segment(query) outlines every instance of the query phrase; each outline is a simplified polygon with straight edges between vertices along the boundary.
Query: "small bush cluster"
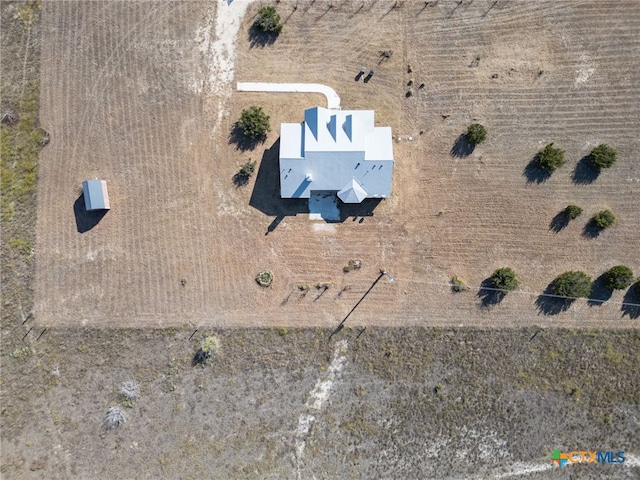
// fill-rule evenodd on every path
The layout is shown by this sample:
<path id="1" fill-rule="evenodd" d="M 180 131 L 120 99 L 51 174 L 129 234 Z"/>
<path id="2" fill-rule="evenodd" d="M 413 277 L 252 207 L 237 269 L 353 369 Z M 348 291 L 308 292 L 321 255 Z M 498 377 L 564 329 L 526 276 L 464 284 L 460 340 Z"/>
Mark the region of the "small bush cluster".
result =
<path id="1" fill-rule="evenodd" d="M 576 219 L 578 217 L 582 214 L 583 210 L 581 207 L 574 205 L 568 205 L 565 210 L 565 212 L 568 218 L 572 220 Z"/>
<path id="2" fill-rule="evenodd" d="M 480 144 L 484 142 L 487 136 L 487 132 L 486 128 L 482 125 L 478 123 L 474 123 L 469 126 L 466 134 L 466 138 L 472 143 L 476 144 Z"/>
<path id="3" fill-rule="evenodd" d="M 134 381 L 124 381 L 120 387 L 119 391 L 126 401 L 133 401 L 137 399 L 139 392 L 139 388 L 138 384 Z"/>
<path id="4" fill-rule="evenodd" d="M 516 277 L 515 273 L 511 268 L 507 267 L 502 268 L 498 269 L 491 275 L 490 279 L 494 287 L 506 291 L 511 291 L 515 290 L 519 287 L 519 283 Z"/>
<path id="5" fill-rule="evenodd" d="M 263 270 L 265 271 L 262 271 L 257 274 L 255 279 L 257 283 L 261 286 L 265 287 L 269 287 L 271 284 L 274 278 L 274 276 L 272 272 L 268 270 Z"/>
<path id="6" fill-rule="evenodd" d="M 536 161 L 539 167 L 549 172 L 553 172 L 564 165 L 566 161 L 564 157 L 565 151 L 559 148 L 553 146 L 553 142 L 544 147 L 536 156 Z"/>
<path id="7" fill-rule="evenodd" d="M 616 223 L 616 218 L 612 211 L 608 210 L 602 210 L 593 217 L 593 221 L 596 226 L 602 229 L 605 229 L 612 226 Z"/>
<path id="8" fill-rule="evenodd" d="M 606 144 L 600 144 L 592 150 L 589 156 L 592 165 L 599 169 L 606 168 L 610 168 L 616 162 L 617 158 L 617 153 L 616 149 Z"/>
<path id="9" fill-rule="evenodd" d="M 237 123 L 237 127 L 240 128 L 245 136 L 251 139 L 258 139 L 264 137 L 270 130 L 270 117 L 263 111 L 262 107 L 256 106 L 252 106 L 243 110 Z"/>
<path id="10" fill-rule="evenodd" d="M 360 269 L 363 263 L 359 260 L 349 260 L 348 264 L 347 265 L 343 267 L 343 272 L 347 273 L 353 270 Z"/>
<path id="11" fill-rule="evenodd" d="M 605 282 L 608 287 L 613 290 L 618 289 L 620 290 L 625 289 L 631 285 L 634 281 L 634 277 L 633 273 L 631 269 L 623 265 L 617 265 L 609 269 L 605 274 Z"/>
<path id="12" fill-rule="evenodd" d="M 114 428 L 118 428 L 126 423 L 126 417 L 121 407 L 110 407 L 107 412 L 104 423 L 104 428 L 108 430 Z"/>
<path id="13" fill-rule="evenodd" d="M 218 352 L 220 344 L 218 338 L 214 336 L 206 336 L 201 339 L 200 343 L 200 347 L 195 354 L 192 361 L 193 365 L 200 364 L 204 367 L 205 364 Z"/>
<path id="14" fill-rule="evenodd" d="M 284 26 L 274 6 L 264 6 L 259 9 L 257 18 L 254 24 L 256 28 L 266 33 L 276 35 L 280 34 Z"/>
<path id="15" fill-rule="evenodd" d="M 469 288 L 466 282 L 463 278 L 457 276 L 453 276 L 451 280 L 451 288 L 453 292 L 462 292 L 468 290 Z"/>
<path id="16" fill-rule="evenodd" d="M 560 296 L 575 298 L 585 297 L 586 299 L 590 295 L 592 288 L 592 280 L 586 273 L 579 271 L 567 271 L 556 278 L 553 284 L 553 293 Z"/>

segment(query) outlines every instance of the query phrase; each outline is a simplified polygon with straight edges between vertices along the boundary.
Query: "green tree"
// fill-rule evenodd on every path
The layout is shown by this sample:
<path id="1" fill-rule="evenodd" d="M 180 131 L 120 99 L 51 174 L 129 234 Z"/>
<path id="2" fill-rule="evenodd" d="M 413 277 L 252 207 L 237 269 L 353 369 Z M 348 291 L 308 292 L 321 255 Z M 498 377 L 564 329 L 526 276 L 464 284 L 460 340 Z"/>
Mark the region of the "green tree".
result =
<path id="1" fill-rule="evenodd" d="M 466 135 L 467 139 L 471 142 L 475 144 L 480 144 L 484 142 L 487 136 L 487 132 L 486 128 L 482 125 L 478 123 L 474 123 L 469 126 Z"/>
<path id="2" fill-rule="evenodd" d="M 253 106 L 242 111 L 241 116 L 237 124 L 238 128 L 240 128 L 245 136 L 252 139 L 257 139 L 265 136 L 270 130 L 270 117 L 261 109 L 263 107 Z"/>
<path id="3" fill-rule="evenodd" d="M 564 165 L 566 161 L 564 157 L 565 151 L 559 148 L 555 148 L 553 142 L 544 147 L 536 156 L 536 161 L 541 168 L 549 172 L 553 172 Z"/>
<path id="4" fill-rule="evenodd" d="M 600 228 L 604 229 L 614 225 L 616 222 L 616 218 L 612 211 L 608 210 L 603 210 L 595 214 L 593 218 L 594 223 Z"/>
<path id="5" fill-rule="evenodd" d="M 592 279 L 582 271 L 567 271 L 556 278 L 553 285 L 553 293 L 557 295 L 574 298 L 587 297 L 590 295 L 592 287 Z"/>
<path id="6" fill-rule="evenodd" d="M 605 168 L 609 168 L 616 162 L 617 158 L 617 153 L 616 149 L 606 144 L 600 144 L 592 150 L 589 156 L 591 161 L 592 165 L 600 169 Z"/>
<path id="7" fill-rule="evenodd" d="M 574 205 L 568 205 L 565 210 L 566 215 L 572 220 L 576 219 L 576 218 L 582 214 L 583 210 L 581 207 Z"/>
<path id="8" fill-rule="evenodd" d="M 631 269 L 623 265 L 616 265 L 607 271 L 605 275 L 605 281 L 607 286 L 612 289 L 625 289 L 630 286 L 633 282 L 634 278 L 633 273 Z"/>
<path id="9" fill-rule="evenodd" d="M 515 272 L 511 268 L 507 267 L 503 267 L 496 270 L 492 275 L 490 279 L 494 287 L 506 291 L 512 291 L 517 289 L 519 285 Z"/>
<path id="10" fill-rule="evenodd" d="M 274 6 L 262 6 L 258 11 L 258 15 L 254 25 L 259 29 L 266 33 L 277 35 L 281 33 L 284 25 L 281 21 L 280 17 Z"/>

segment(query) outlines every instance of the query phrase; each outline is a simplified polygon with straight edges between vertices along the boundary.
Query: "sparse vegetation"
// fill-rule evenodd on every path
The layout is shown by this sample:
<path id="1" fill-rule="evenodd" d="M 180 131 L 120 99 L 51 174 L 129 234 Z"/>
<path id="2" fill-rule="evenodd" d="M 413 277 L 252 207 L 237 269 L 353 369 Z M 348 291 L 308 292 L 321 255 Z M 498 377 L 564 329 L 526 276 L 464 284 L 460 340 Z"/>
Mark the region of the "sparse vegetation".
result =
<path id="1" fill-rule="evenodd" d="M 606 144 L 600 144 L 591 151 L 589 156 L 592 165 L 597 168 L 601 169 L 605 168 L 609 168 L 614 165 L 617 159 L 617 150 L 614 148 Z"/>
<path id="2" fill-rule="evenodd" d="M 555 147 L 553 142 L 544 147 L 536 156 L 536 161 L 539 167 L 549 172 L 553 172 L 564 165 L 566 161 L 564 157 L 565 151 L 559 148 Z"/>
<path id="3" fill-rule="evenodd" d="M 274 278 L 274 276 L 272 272 L 268 270 L 265 270 L 258 273 L 255 279 L 258 284 L 263 287 L 269 287 L 271 284 Z"/>
<path id="4" fill-rule="evenodd" d="M 586 273 L 579 271 L 567 271 L 556 278 L 553 285 L 553 293 L 556 295 L 573 298 L 578 298 L 582 297 L 586 298 L 590 295 L 592 287 L 592 279 Z"/>
<path id="5" fill-rule="evenodd" d="M 583 210 L 582 208 L 576 205 L 568 205 L 565 210 L 566 215 L 569 219 L 573 220 L 577 218 L 582 214 Z"/>
<path id="6" fill-rule="evenodd" d="M 593 217 L 593 221 L 596 226 L 602 229 L 608 228 L 612 226 L 616 223 L 616 218 L 614 214 L 611 210 L 601 210 Z"/>
<path id="7" fill-rule="evenodd" d="M 121 407 L 114 406 L 109 408 L 108 410 L 103 424 L 105 429 L 110 430 L 108 429 L 118 428 L 122 426 L 126 423 L 126 417 Z"/>
<path id="8" fill-rule="evenodd" d="M 453 292 L 462 292 L 468 290 L 469 288 L 466 282 L 463 278 L 457 276 L 453 276 L 451 280 L 451 288 Z"/>
<path id="9" fill-rule="evenodd" d="M 274 6 L 266 5 L 268 6 L 262 6 L 258 11 L 258 15 L 254 23 L 255 27 L 264 32 L 269 34 L 278 35 L 280 34 L 284 26 Z"/>
<path id="10" fill-rule="evenodd" d="M 478 123 L 472 123 L 468 128 L 466 134 L 467 139 L 471 142 L 475 144 L 479 144 L 483 143 L 486 139 L 487 135 L 487 131 L 485 127 Z"/>
<path id="11" fill-rule="evenodd" d="M 607 271 L 605 275 L 605 281 L 607 286 L 613 290 L 618 289 L 620 290 L 625 289 L 633 283 L 634 279 L 633 273 L 631 269 L 626 266 L 622 265 L 616 265 Z"/>
<path id="12" fill-rule="evenodd" d="M 491 275 L 490 279 L 494 287 L 502 290 L 506 292 L 516 290 L 520 286 L 515 273 L 510 267 L 504 267 L 499 269 L 498 269 Z"/>
<path id="13" fill-rule="evenodd" d="M 256 106 L 252 106 L 243 110 L 237 125 L 241 130 L 245 136 L 251 139 L 258 139 L 264 137 L 270 130 L 270 117 L 263 111 L 262 107 Z"/>

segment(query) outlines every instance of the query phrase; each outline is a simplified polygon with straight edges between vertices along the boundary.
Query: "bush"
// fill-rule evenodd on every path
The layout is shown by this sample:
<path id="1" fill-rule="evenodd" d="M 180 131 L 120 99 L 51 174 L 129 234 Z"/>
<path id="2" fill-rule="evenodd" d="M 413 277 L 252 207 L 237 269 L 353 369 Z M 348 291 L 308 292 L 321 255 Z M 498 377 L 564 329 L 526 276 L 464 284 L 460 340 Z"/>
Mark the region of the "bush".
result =
<path id="1" fill-rule="evenodd" d="M 274 6 L 263 6 L 258 11 L 258 16 L 254 24 L 256 28 L 266 33 L 277 35 L 281 33 L 284 25 L 281 21 L 280 17 Z"/>
<path id="2" fill-rule="evenodd" d="M 480 144 L 484 142 L 487 136 L 486 128 L 483 125 L 476 123 L 469 125 L 466 135 L 467 139 L 471 142 L 475 144 Z"/>
<path id="3" fill-rule="evenodd" d="M 498 269 L 491 275 L 490 279 L 494 287 L 506 291 L 512 291 L 517 289 L 519 285 L 515 272 L 511 268 L 507 267 L 502 268 Z"/>
<path id="4" fill-rule="evenodd" d="M 270 118 L 262 109 L 262 107 L 254 106 L 243 110 L 240 118 L 236 126 L 241 129 L 244 135 L 249 138 L 254 139 L 264 137 L 270 130 Z"/>
<path id="5" fill-rule="evenodd" d="M 632 270 L 627 267 L 623 265 L 616 265 L 607 271 L 605 275 L 605 281 L 607 286 L 611 289 L 625 289 L 630 286 L 633 282 L 634 278 Z"/>
<path id="6" fill-rule="evenodd" d="M 564 165 L 567 162 L 564 158 L 565 151 L 559 148 L 554 147 L 552 142 L 544 147 L 536 156 L 536 163 L 543 169 L 552 172 Z"/>
<path id="7" fill-rule="evenodd" d="M 139 388 L 138 384 L 134 381 L 125 381 L 120 387 L 120 393 L 126 401 L 131 401 L 135 400 L 138 396 L 139 392 Z"/>
<path id="8" fill-rule="evenodd" d="M 600 169 L 605 168 L 609 168 L 616 162 L 617 158 L 617 153 L 616 149 L 606 144 L 600 144 L 591 151 L 590 155 L 590 159 L 593 166 Z"/>
<path id="9" fill-rule="evenodd" d="M 108 411 L 105 418 L 104 424 L 104 428 L 107 429 L 118 428 L 126 423 L 126 417 L 121 407 L 111 407 Z"/>
<path id="10" fill-rule="evenodd" d="M 258 284 L 264 287 L 266 287 L 270 286 L 272 282 L 274 277 L 272 272 L 267 270 L 266 270 L 257 274 L 256 278 L 255 279 Z"/>
<path id="11" fill-rule="evenodd" d="M 453 292 L 460 292 L 468 290 L 469 288 L 466 282 L 463 278 L 457 276 L 453 276 L 451 280 L 451 288 Z"/>
<path id="12" fill-rule="evenodd" d="M 360 269 L 363 263 L 359 260 L 349 260 L 348 264 L 347 265 L 343 267 L 343 273 L 347 273 L 353 270 Z"/>
<path id="13" fill-rule="evenodd" d="M 592 279 L 582 271 L 566 271 L 555 279 L 553 286 L 553 293 L 561 296 L 574 298 L 585 297 L 589 297 L 592 287 Z"/>
<path id="14" fill-rule="evenodd" d="M 602 210 L 596 214 L 593 218 L 595 225 L 603 229 L 613 226 L 616 222 L 616 218 L 612 211 L 608 210 Z"/>
<path id="15" fill-rule="evenodd" d="M 571 219 L 575 219 L 581 215 L 583 211 L 584 210 L 580 207 L 575 205 L 568 205 L 565 210 L 566 215 Z"/>

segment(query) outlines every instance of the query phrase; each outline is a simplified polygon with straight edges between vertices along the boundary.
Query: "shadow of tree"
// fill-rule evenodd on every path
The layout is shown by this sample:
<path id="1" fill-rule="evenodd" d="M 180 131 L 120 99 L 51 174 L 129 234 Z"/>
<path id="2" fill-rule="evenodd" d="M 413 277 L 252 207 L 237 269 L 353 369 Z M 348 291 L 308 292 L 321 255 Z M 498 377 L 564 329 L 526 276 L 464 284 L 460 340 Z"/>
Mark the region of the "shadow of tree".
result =
<path id="1" fill-rule="evenodd" d="M 259 47 L 263 47 L 271 45 L 275 42 L 278 37 L 278 34 L 273 32 L 265 32 L 254 23 L 249 30 L 249 40 L 250 48 Z"/>
<path id="2" fill-rule="evenodd" d="M 247 137 L 243 132 L 242 127 L 241 129 L 237 123 L 232 126 L 229 139 L 229 144 L 235 144 L 237 150 L 244 151 L 251 150 L 260 144 L 264 143 L 266 139 L 266 135 L 254 138 Z"/>
<path id="3" fill-rule="evenodd" d="M 456 140 L 450 151 L 450 156 L 460 158 L 468 156 L 473 152 L 475 148 L 475 144 L 467 139 L 466 134 L 461 134 Z"/>
<path id="4" fill-rule="evenodd" d="M 570 221 L 570 217 L 567 211 L 564 209 L 554 216 L 550 223 L 549 229 L 553 231 L 554 233 L 558 233 L 568 226 Z"/>
<path id="5" fill-rule="evenodd" d="M 592 165 L 590 154 L 581 158 L 572 173 L 572 181 L 576 184 L 591 184 L 597 179 L 600 174 L 600 169 Z"/>
<path id="6" fill-rule="evenodd" d="M 583 229 L 582 236 L 589 239 L 593 239 L 598 237 L 604 229 L 598 226 L 592 217 L 585 225 Z"/>
<path id="7" fill-rule="evenodd" d="M 482 282 L 479 290 L 477 295 L 481 300 L 481 304 L 483 308 L 486 308 L 500 303 L 504 299 L 506 295 L 505 291 L 496 289 L 494 282 L 491 278 L 487 278 Z"/>
<path id="8" fill-rule="evenodd" d="M 635 319 L 640 318 L 640 281 L 632 285 L 628 290 L 625 295 L 623 299 L 623 304 L 620 311 L 624 312 L 622 316 L 628 315 L 631 319 Z"/>
<path id="9" fill-rule="evenodd" d="M 250 175 L 248 175 L 240 173 L 235 173 L 232 178 L 233 184 L 237 187 L 241 187 L 247 185 L 249 181 L 250 177 Z"/>
<path id="10" fill-rule="evenodd" d="M 573 299 L 561 298 L 557 297 L 554 293 L 554 288 L 556 280 L 553 280 L 547 287 L 543 293 L 536 298 L 535 304 L 539 312 L 545 315 L 556 315 L 569 309 L 574 300 Z"/>
<path id="11" fill-rule="evenodd" d="M 539 184 L 544 182 L 550 178 L 551 172 L 539 166 L 536 156 L 528 163 L 524 170 L 523 174 L 527 179 L 527 183 L 537 183 Z"/>
<path id="12" fill-rule="evenodd" d="M 606 285 L 606 274 L 603 274 L 596 278 L 592 284 L 592 288 L 591 293 L 587 302 L 589 306 L 599 306 L 610 299 L 614 291 Z"/>
<path id="13" fill-rule="evenodd" d="M 73 207 L 76 223 L 77 231 L 80 233 L 84 233 L 95 227 L 102 219 L 109 210 L 103 210 L 87 211 L 86 208 L 84 198 L 84 193 L 81 193 L 74 203 Z"/>

